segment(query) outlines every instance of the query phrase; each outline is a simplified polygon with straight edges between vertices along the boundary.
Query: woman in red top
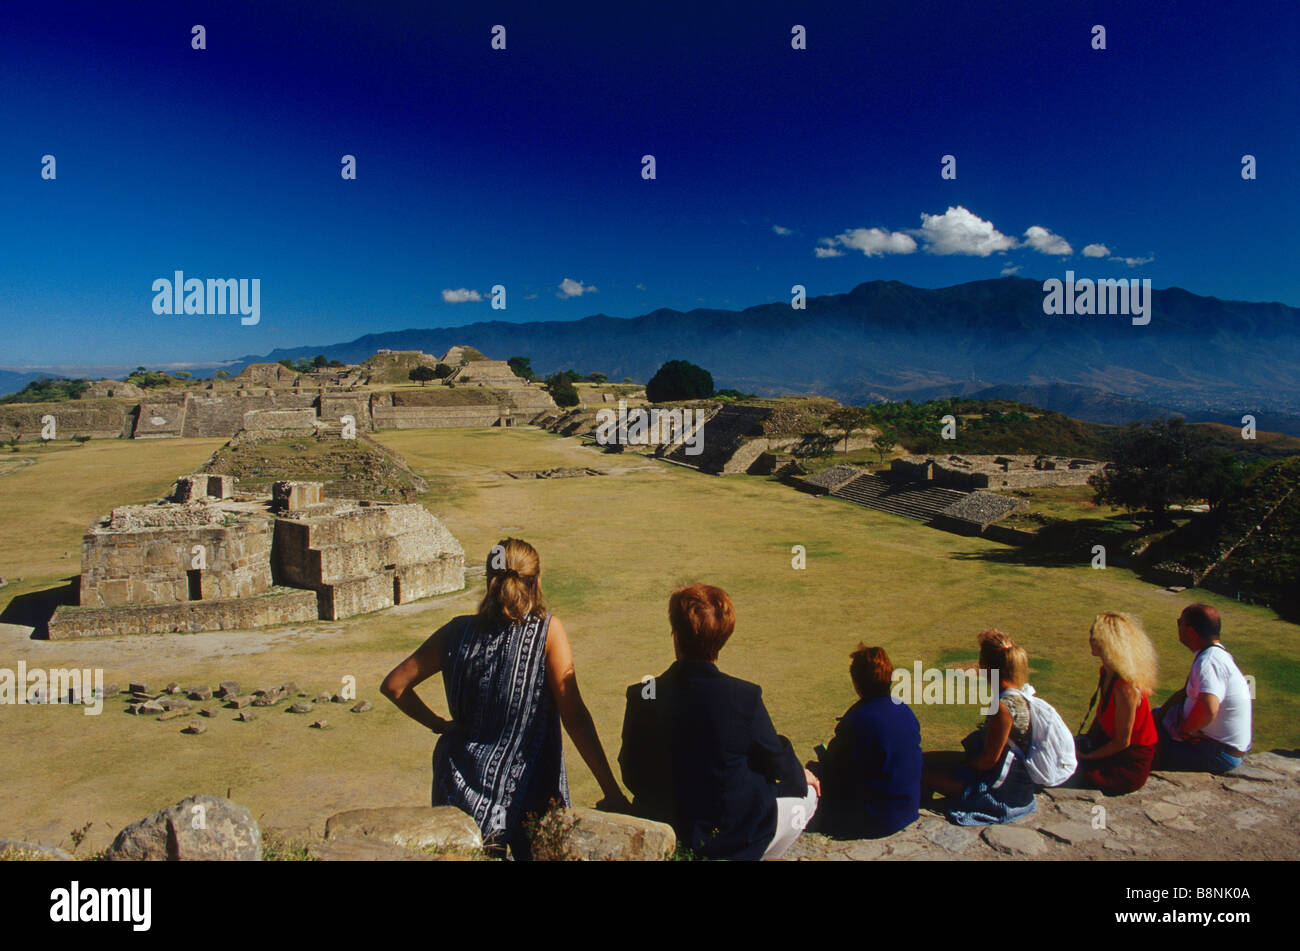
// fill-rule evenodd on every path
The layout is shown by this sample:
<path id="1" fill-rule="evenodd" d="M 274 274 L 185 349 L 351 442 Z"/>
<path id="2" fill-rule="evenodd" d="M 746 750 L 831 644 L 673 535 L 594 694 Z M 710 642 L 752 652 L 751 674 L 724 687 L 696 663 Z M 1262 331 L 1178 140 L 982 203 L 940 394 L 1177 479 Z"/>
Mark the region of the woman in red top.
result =
<path id="1" fill-rule="evenodd" d="M 1155 650 L 1137 618 L 1117 612 L 1104 612 L 1095 619 L 1089 634 L 1091 653 L 1102 661 L 1096 698 L 1101 697 L 1092 729 L 1078 740 L 1079 766 L 1072 785 L 1098 789 L 1109 796 L 1136 791 L 1146 783 L 1155 754 L 1157 734 L 1148 698 L 1156 686 L 1157 662 Z"/>

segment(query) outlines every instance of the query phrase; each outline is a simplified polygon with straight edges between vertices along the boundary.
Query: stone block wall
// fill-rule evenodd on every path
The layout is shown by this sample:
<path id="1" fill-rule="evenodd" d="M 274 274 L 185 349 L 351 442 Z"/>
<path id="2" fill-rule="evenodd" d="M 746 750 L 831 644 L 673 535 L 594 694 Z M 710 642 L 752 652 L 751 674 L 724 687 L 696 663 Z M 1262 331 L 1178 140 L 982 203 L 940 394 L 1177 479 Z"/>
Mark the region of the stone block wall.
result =
<path id="1" fill-rule="evenodd" d="M 173 401 L 145 400 L 139 404 L 133 435 L 135 439 L 152 438 L 175 438 L 183 435 L 186 411 L 186 401 L 182 399 Z"/>
<path id="2" fill-rule="evenodd" d="M 245 413 L 242 420 L 242 429 L 249 431 L 281 431 L 314 432 L 317 415 L 314 409 L 272 409 L 252 410 Z"/>
<path id="3" fill-rule="evenodd" d="M 418 504 L 383 505 L 337 503 L 327 512 L 277 520 L 275 546 L 278 579 L 287 584 L 320 591 L 322 616 L 336 619 L 387 607 L 399 602 L 456 590 L 464 586 L 464 550 L 443 524 Z"/>
<path id="4" fill-rule="evenodd" d="M 267 591 L 272 583 L 270 564 L 272 529 L 269 519 L 250 518 L 225 525 L 219 521 L 203 526 L 151 526 L 112 531 L 111 517 L 108 524 L 97 524 L 83 537 L 79 603 L 84 607 L 112 607 L 248 597 Z"/>
<path id="5" fill-rule="evenodd" d="M 55 438 L 65 440 L 75 436 L 87 436 L 93 438 L 117 438 L 131 434 L 135 423 L 135 406 L 129 402 L 117 400 L 80 399 L 82 400 L 24 404 L 0 404 L 0 439 L 6 440 L 17 437 L 24 442 L 41 441 L 44 425 L 42 421 L 45 416 L 53 416 L 55 423 Z"/>
<path id="6" fill-rule="evenodd" d="M 48 624 L 49 639 L 56 640 L 135 634 L 190 633 L 218 630 L 241 630 L 259 627 L 312 621 L 318 618 L 318 597 L 314 591 L 285 588 L 272 588 L 257 596 L 225 600 L 190 601 L 181 603 L 96 608 L 60 606 Z"/>

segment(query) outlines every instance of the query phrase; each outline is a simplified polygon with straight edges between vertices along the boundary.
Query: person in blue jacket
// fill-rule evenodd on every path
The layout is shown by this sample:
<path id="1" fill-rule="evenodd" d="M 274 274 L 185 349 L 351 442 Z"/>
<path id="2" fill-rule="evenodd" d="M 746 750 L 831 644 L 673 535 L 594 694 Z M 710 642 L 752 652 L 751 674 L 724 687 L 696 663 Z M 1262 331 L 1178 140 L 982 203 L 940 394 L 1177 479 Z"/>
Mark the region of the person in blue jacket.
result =
<path id="1" fill-rule="evenodd" d="M 894 668 L 884 648 L 861 645 L 851 654 L 850 676 L 860 699 L 841 716 L 830 744 L 818 748 L 820 761 L 807 766 L 821 781 L 821 797 L 812 830 L 840 839 L 879 838 L 893 834 L 917 821 L 921 786 L 922 756 L 919 722 L 910 708 L 889 695 Z"/>

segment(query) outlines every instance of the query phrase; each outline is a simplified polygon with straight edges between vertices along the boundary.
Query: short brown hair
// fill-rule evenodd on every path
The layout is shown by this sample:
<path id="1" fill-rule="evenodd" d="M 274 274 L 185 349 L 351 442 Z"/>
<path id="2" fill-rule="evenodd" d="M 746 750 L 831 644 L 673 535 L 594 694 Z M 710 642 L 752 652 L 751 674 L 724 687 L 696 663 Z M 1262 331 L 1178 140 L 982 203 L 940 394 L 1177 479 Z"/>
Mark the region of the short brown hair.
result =
<path id="1" fill-rule="evenodd" d="M 883 647 L 869 647 L 860 642 L 858 646 L 851 654 L 850 674 L 855 687 L 863 698 L 888 695 L 891 689 L 894 666 Z"/>
<path id="2" fill-rule="evenodd" d="M 985 670 L 997 670 L 1001 680 L 1005 680 L 1016 686 L 1021 686 L 1028 681 L 1028 659 L 1027 652 L 1016 644 L 1008 635 L 995 629 L 982 631 L 978 636 L 979 650 L 979 668 Z"/>
<path id="3" fill-rule="evenodd" d="M 675 590 L 669 600 L 669 621 L 682 657 L 693 660 L 715 661 L 735 627 L 735 616 L 732 601 L 725 591 L 718 587 L 697 583 Z"/>

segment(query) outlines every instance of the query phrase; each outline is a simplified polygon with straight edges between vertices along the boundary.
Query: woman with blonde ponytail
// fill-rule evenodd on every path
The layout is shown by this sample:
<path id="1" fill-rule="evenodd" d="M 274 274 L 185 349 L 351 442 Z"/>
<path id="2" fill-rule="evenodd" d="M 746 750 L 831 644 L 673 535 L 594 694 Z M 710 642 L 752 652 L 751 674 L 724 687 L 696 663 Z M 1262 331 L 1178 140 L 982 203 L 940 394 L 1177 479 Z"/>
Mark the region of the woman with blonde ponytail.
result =
<path id="1" fill-rule="evenodd" d="M 554 800 L 570 805 L 560 729 L 562 723 L 605 794 L 598 807 L 624 811 L 630 807 L 612 773 L 592 719 L 579 692 L 567 633 L 559 619 L 548 613 L 541 586 L 541 566 L 537 551 L 524 540 L 509 538 L 493 546 L 486 563 L 486 590 L 476 615 L 460 616 L 447 623 L 388 675 L 380 690 L 408 716 L 440 735 L 433 754 L 433 805 L 454 805 L 474 817 L 487 845 L 522 859 L 530 857 L 525 818 L 544 814 Z M 451 720 L 435 715 L 415 693 L 413 687 L 441 671 Z"/>

